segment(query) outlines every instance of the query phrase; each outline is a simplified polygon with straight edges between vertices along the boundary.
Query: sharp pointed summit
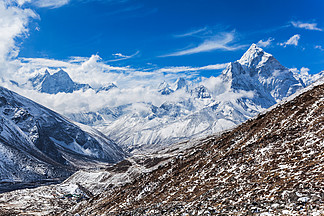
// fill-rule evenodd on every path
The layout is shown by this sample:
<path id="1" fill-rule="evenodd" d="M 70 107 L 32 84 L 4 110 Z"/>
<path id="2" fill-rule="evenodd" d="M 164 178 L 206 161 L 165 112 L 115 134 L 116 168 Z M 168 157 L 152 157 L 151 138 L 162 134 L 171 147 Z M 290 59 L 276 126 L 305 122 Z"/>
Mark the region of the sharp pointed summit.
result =
<path id="1" fill-rule="evenodd" d="M 159 91 L 157 92 L 159 92 L 163 95 L 168 95 L 174 92 L 170 87 L 170 86 L 167 82 L 163 81 L 159 86 Z"/>
<path id="2" fill-rule="evenodd" d="M 280 101 L 283 98 L 288 96 L 297 91 L 296 90 L 305 86 L 302 80 L 297 80 L 289 69 L 281 65 L 279 61 L 272 55 L 266 52 L 255 44 L 252 44 L 248 50 L 243 55 L 240 60 L 230 63 L 227 68 L 223 71 L 222 76 L 223 82 L 228 84 L 233 91 L 238 91 L 242 90 L 247 91 L 253 91 L 263 98 L 272 103 Z M 268 105 L 264 106 L 268 108 Z"/>
<path id="3" fill-rule="evenodd" d="M 255 44 L 252 44 L 250 47 L 244 54 L 237 62 L 241 64 L 242 68 L 249 71 L 250 76 L 254 76 L 257 74 L 263 73 L 263 76 L 272 76 L 273 74 L 272 72 L 276 70 L 283 71 L 288 71 L 287 67 L 282 66 L 278 60 L 274 58 L 274 56 L 266 52 Z M 267 72 L 271 72 L 272 73 L 267 73 Z"/>
<path id="4" fill-rule="evenodd" d="M 254 60 L 255 59 L 263 56 L 265 55 L 267 57 L 273 56 L 272 55 L 265 52 L 264 51 L 263 49 L 259 47 L 255 44 L 253 43 L 250 47 L 244 54 L 238 62 L 242 65 L 244 65 L 249 66 Z"/>

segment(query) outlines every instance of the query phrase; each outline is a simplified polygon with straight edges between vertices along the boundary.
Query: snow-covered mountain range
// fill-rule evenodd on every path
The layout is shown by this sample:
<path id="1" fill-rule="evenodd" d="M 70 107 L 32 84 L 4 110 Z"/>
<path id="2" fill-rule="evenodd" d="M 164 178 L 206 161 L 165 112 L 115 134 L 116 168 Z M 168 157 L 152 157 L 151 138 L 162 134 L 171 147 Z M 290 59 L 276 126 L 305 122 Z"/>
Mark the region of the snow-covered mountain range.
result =
<path id="1" fill-rule="evenodd" d="M 97 107 L 86 111 L 80 111 L 80 109 L 67 109 L 65 115 L 74 121 L 94 127 L 113 140 L 129 152 L 154 149 L 172 144 L 179 141 L 220 131 L 230 128 L 246 120 L 321 77 L 323 74 L 310 75 L 306 72 L 300 73 L 282 66 L 273 56 L 257 46 L 253 43 L 240 59 L 229 64 L 218 77 L 203 78 L 199 81 L 187 79 L 183 77 L 178 78 L 174 83 L 164 81 L 159 85 L 143 88 L 139 87 L 132 91 L 118 87 L 112 83 L 94 88 L 87 84 L 80 84 L 73 81 L 65 71 L 61 70 L 52 74 L 46 72 L 29 79 L 25 86 L 32 86 L 36 91 L 52 94 L 63 92 L 70 94 L 82 88 L 83 92 L 78 92 L 75 97 L 69 96 L 69 98 L 84 107 Z M 74 99 L 87 94 L 85 101 L 80 102 Z"/>
<path id="2" fill-rule="evenodd" d="M 281 64 L 270 54 L 253 44 L 245 53 L 240 60 L 230 63 L 220 76 L 207 79 L 196 85 L 181 77 L 174 84 L 163 83 L 157 89 L 161 96 L 166 98 L 164 103 L 159 106 L 149 103 L 134 103 L 116 107 L 106 107 L 96 112 L 80 113 L 75 113 L 68 115 L 72 120 L 93 126 L 114 140 L 126 150 L 131 151 L 137 149 L 146 150 L 168 145 L 179 141 L 220 131 L 230 128 L 246 120 L 307 85 L 302 79 L 298 79 L 295 74 Z M 175 101 L 169 98 L 181 98 Z"/>
<path id="3" fill-rule="evenodd" d="M 99 163 L 112 163 L 123 159 L 125 155 L 121 148 L 117 146 L 114 142 L 99 132 L 86 126 L 76 125 L 62 116 L 28 99 L 0 86 L 0 177 L 1 183 L 22 183 L 65 178 L 75 172 L 78 168 L 89 167 Z"/>

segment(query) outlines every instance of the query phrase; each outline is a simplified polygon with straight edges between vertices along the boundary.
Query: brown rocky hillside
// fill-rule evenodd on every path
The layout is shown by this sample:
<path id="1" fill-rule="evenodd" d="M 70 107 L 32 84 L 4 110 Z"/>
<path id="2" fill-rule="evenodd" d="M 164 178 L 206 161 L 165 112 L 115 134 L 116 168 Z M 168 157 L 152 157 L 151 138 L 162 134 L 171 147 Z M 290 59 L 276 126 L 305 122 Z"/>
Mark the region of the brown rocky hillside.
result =
<path id="1" fill-rule="evenodd" d="M 314 215 L 324 215 L 324 89 L 324 85 L 318 85 L 294 98 L 273 108 L 268 112 L 261 114 L 255 118 L 240 125 L 231 131 L 225 133 L 221 136 L 209 137 L 205 139 L 198 145 L 173 158 L 169 163 L 160 166 L 157 170 L 142 175 L 132 182 L 122 186 L 113 188 L 87 201 L 76 206 L 72 212 L 84 215 L 179 215 L 185 213 L 189 215 L 222 215 L 248 215 L 252 214 L 275 215 L 305 215 L 310 212 Z"/>

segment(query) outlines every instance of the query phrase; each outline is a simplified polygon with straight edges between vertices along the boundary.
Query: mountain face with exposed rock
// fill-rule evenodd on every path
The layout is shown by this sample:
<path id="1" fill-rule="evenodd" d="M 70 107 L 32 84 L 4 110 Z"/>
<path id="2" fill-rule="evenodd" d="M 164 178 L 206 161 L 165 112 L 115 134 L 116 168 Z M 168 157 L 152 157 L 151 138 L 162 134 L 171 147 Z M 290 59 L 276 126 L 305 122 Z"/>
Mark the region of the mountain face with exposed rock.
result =
<path id="1" fill-rule="evenodd" d="M 102 163 L 112 163 L 117 162 L 124 158 L 125 154 L 114 142 L 99 132 L 86 126 L 81 125 L 77 126 L 66 118 L 30 100 L 0 86 L 0 175 L 1 183 L 18 183 L 35 182 L 43 180 L 60 179 L 64 179 L 80 168 L 85 167 L 90 167 Z"/>

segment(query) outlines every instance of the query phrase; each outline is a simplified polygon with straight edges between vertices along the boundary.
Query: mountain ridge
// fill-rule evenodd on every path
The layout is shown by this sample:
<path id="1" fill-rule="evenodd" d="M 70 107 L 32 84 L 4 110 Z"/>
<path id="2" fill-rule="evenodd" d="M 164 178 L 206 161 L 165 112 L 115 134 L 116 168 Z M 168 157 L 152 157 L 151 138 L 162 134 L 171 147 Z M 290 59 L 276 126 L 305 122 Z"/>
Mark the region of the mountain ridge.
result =
<path id="1" fill-rule="evenodd" d="M 24 183 L 46 179 L 66 178 L 80 168 L 84 168 L 94 166 L 94 164 L 117 162 L 125 157 L 124 153 L 117 145 L 102 134 L 93 129 L 86 129 L 82 130 L 66 118 L 28 99 L 0 86 L 0 119 L 1 123 L 0 132 L 0 171 L 1 179 L 11 183 L 20 182 Z"/>

